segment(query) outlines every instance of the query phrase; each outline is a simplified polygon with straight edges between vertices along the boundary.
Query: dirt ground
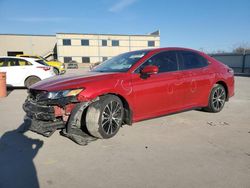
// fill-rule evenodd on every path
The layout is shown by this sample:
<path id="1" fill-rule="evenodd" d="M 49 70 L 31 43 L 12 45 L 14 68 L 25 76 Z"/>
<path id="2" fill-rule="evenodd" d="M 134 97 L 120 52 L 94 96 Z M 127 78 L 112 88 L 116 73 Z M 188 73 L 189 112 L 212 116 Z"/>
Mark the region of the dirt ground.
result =
<path id="1" fill-rule="evenodd" d="M 236 94 L 225 106 L 222 112 L 215 114 L 195 110 L 162 117 L 136 123 L 131 126 L 124 126 L 114 138 L 106 140 L 98 140 L 86 146 L 80 146 L 68 139 L 59 135 L 59 131 L 55 132 L 49 139 L 29 131 L 24 133 L 22 124 L 24 115 L 22 105 L 27 95 L 26 89 L 16 89 L 10 92 L 7 98 L 0 99 L 0 188 L 21 187 L 80 187 L 106 187 L 110 188 L 125 187 L 133 188 L 146 187 L 181 187 L 185 188 L 190 187 L 198 188 L 215 187 L 225 188 L 236 187 L 250 187 L 250 78 L 244 77 L 236 77 Z"/>

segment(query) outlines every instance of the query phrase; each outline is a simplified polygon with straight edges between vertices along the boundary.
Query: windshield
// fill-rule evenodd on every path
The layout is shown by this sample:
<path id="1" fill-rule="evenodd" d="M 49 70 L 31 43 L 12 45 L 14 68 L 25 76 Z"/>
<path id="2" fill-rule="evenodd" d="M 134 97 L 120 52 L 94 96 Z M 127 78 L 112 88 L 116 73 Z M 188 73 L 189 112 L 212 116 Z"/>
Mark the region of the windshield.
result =
<path id="1" fill-rule="evenodd" d="M 111 59 L 105 61 L 101 64 L 95 67 L 92 71 L 95 72 L 125 72 L 129 70 L 134 64 L 148 53 L 148 51 L 147 50 L 143 50 L 141 51 L 137 51 L 125 53 L 114 57 Z"/>

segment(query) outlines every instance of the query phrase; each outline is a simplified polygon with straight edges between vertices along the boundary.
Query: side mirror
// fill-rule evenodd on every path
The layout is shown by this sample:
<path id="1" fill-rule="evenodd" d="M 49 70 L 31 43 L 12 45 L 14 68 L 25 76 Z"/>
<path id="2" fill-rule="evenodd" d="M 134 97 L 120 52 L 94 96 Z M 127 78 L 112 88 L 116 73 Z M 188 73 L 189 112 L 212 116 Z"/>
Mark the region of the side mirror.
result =
<path id="1" fill-rule="evenodd" d="M 157 66 L 153 65 L 147 65 L 149 66 L 145 66 L 141 71 L 141 74 L 145 75 L 149 75 L 156 74 L 159 72 L 159 68 Z"/>

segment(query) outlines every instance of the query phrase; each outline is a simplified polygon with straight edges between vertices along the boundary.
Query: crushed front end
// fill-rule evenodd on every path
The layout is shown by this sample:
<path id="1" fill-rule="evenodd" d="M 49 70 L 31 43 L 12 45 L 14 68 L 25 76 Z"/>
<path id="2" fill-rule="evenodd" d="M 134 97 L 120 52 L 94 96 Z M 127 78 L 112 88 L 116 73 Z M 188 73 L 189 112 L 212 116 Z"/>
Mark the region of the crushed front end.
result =
<path id="1" fill-rule="evenodd" d="M 23 103 L 23 108 L 26 113 L 25 121 L 29 124 L 29 130 L 33 131 L 43 135 L 47 137 L 51 136 L 57 129 L 65 128 L 66 123 L 72 110 L 78 101 L 76 97 L 74 96 L 59 98 L 52 98 L 48 97 L 48 93 L 50 93 L 46 91 L 36 90 L 29 89 L 29 94 L 24 104 Z"/>
<path id="2" fill-rule="evenodd" d="M 69 138 L 75 142 L 81 145 L 85 145 L 94 140 L 97 139 L 85 133 L 82 129 L 81 124 L 81 120 L 83 111 L 87 108 L 89 104 L 99 99 L 96 99 L 92 101 L 80 102 L 77 98 L 78 94 L 84 89 L 76 89 L 51 92 L 40 90 L 29 89 L 29 94 L 24 104 L 23 103 L 23 108 L 26 113 L 24 120 L 29 129 L 30 130 L 37 133 L 47 137 L 51 136 L 57 129 L 62 129 L 61 135 L 65 136 Z"/>

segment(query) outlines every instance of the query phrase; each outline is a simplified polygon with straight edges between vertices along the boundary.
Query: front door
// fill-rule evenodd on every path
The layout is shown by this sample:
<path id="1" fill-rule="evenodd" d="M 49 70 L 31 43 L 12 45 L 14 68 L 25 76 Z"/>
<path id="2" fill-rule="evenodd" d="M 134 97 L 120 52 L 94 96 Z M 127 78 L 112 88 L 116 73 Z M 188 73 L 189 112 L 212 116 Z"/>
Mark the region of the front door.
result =
<path id="1" fill-rule="evenodd" d="M 182 106 L 182 76 L 178 69 L 177 57 L 175 51 L 167 51 L 165 52 L 161 52 L 155 55 L 149 59 L 138 68 L 132 76 L 132 84 L 134 96 L 134 119 L 139 120 L 159 115 L 162 115 L 167 112 L 176 110 Z M 153 74 L 146 78 L 142 78 L 140 72 L 143 68 L 148 65 L 153 65 L 158 66 L 159 70 L 158 74 Z"/>

